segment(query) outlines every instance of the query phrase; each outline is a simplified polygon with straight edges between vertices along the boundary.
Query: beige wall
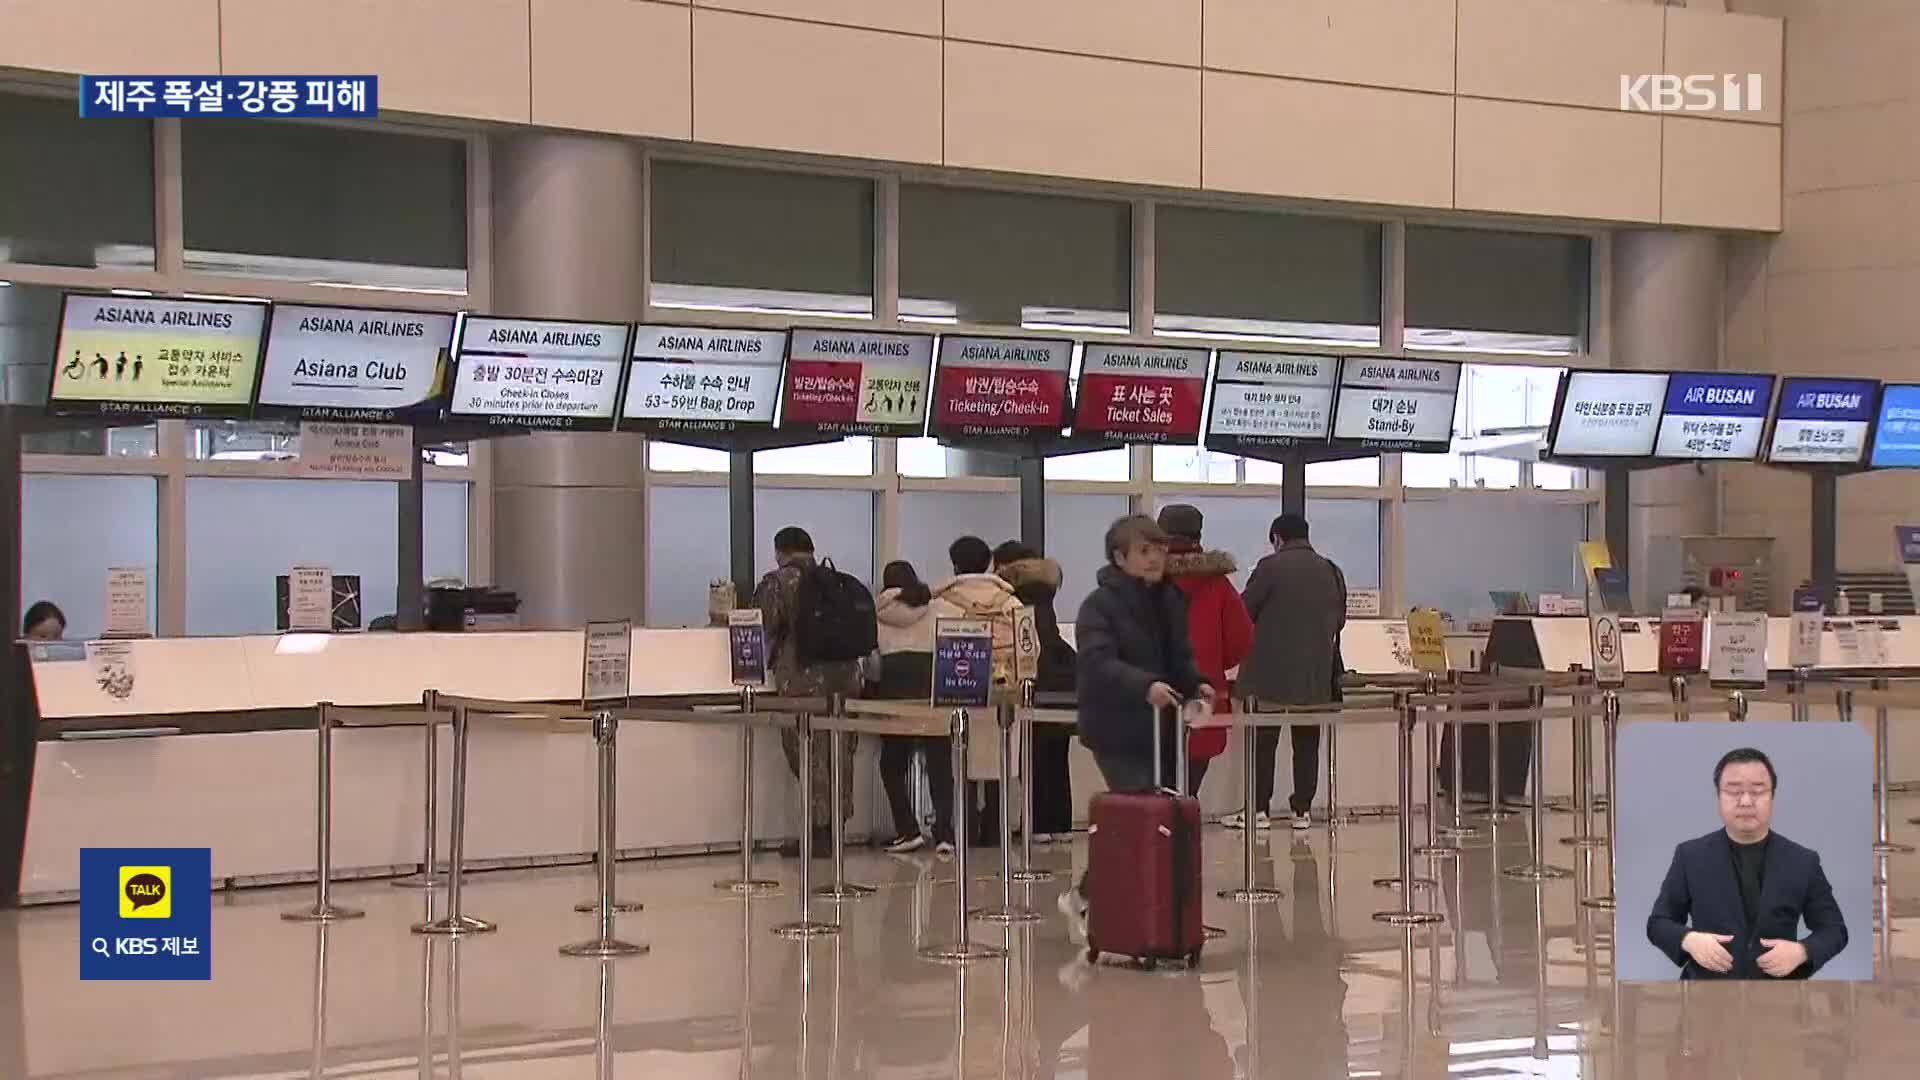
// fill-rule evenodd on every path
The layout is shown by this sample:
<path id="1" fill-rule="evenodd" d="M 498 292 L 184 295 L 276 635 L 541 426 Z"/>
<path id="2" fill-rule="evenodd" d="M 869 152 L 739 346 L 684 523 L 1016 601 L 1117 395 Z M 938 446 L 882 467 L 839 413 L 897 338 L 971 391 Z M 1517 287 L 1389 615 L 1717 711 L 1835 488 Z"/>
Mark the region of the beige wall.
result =
<path id="1" fill-rule="evenodd" d="M 783 0 L 332 0 L 320 19 L 311 0 L 7 0 L 0 67 L 67 72 L 208 73 L 371 72 L 381 76 L 381 106 L 400 112 L 842 156 L 1363 204 L 1473 210 L 1628 223 L 1776 230 L 1780 223 L 1780 110 L 1668 119 L 1618 110 L 1621 74 L 1760 72 L 1770 88 L 1780 86 L 1782 27 L 1777 19 L 1619 0 Z M 1805 164 L 1802 175 L 1887 166 L 1879 152 Z"/>
<path id="2" fill-rule="evenodd" d="M 1735 9 L 1789 20 L 1786 61 L 1793 77 L 1785 89 L 1783 230 L 1777 238 L 1741 238 L 1730 260 L 1725 307 L 1727 366 L 1787 373 L 1853 375 L 1920 382 L 1920 323 L 1913 318 L 1914 297 L 1920 294 L 1920 144 L 1911 136 L 1920 124 L 1920 83 L 1914 79 L 1913 57 L 1920 52 L 1920 4 L 1907 0 L 1733 0 Z M 1722 527 L 1726 532 L 1774 535 L 1781 560 L 1776 578 L 1784 590 L 1809 572 L 1806 481 L 1777 470 L 1751 466 L 1722 470 Z M 1838 568 L 1844 571 L 1894 567 L 1893 525 L 1920 521 L 1920 486 L 1908 471 L 1846 477 L 1839 484 Z"/>

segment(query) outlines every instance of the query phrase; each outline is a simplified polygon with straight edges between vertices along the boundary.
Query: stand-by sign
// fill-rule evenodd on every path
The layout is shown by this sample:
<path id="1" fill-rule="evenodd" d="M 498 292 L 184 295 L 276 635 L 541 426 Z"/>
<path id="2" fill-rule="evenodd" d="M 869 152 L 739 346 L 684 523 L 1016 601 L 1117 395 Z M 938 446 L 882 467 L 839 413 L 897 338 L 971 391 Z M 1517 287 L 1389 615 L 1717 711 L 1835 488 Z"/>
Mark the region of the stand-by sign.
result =
<path id="1" fill-rule="evenodd" d="M 1768 672 L 1766 652 L 1767 634 L 1767 618 L 1764 612 L 1716 612 L 1711 617 L 1709 678 L 1712 685 L 1743 688 L 1761 688 L 1765 686 Z"/>
<path id="2" fill-rule="evenodd" d="M 1619 615 L 1612 612 L 1597 612 L 1589 616 L 1592 663 L 1596 684 L 1604 688 L 1617 688 L 1625 685 L 1624 648 L 1622 642 Z"/>
<path id="3" fill-rule="evenodd" d="M 582 705 L 623 702 L 629 697 L 632 630 L 630 619 L 587 623 L 584 641 L 582 685 Z"/>
<path id="4" fill-rule="evenodd" d="M 935 627 L 934 666 L 931 704 L 938 707 L 986 706 L 990 701 L 992 681 L 992 637 L 990 621 L 982 619 L 937 618 Z"/>
<path id="5" fill-rule="evenodd" d="M 767 685 L 769 668 L 768 645 L 763 612 L 758 609 L 736 609 L 728 612 L 728 634 L 731 681 L 736 686 L 761 687 Z"/>

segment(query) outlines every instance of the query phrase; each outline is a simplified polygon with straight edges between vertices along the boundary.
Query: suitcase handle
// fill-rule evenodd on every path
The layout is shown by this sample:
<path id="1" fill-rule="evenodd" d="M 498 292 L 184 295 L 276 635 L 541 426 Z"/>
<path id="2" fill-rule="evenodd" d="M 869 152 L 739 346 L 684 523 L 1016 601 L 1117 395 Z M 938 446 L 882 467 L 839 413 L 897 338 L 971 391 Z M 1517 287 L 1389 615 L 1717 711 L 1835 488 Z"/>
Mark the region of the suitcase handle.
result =
<path id="1" fill-rule="evenodd" d="M 1188 750 L 1186 745 L 1185 701 L 1177 697 L 1174 705 L 1154 709 L 1154 729 L 1152 734 L 1153 754 L 1154 789 L 1178 796 L 1185 796 L 1188 778 Z M 1162 728 L 1163 714 L 1170 719 L 1173 728 L 1175 752 L 1175 774 L 1171 785 L 1163 783 Z"/>

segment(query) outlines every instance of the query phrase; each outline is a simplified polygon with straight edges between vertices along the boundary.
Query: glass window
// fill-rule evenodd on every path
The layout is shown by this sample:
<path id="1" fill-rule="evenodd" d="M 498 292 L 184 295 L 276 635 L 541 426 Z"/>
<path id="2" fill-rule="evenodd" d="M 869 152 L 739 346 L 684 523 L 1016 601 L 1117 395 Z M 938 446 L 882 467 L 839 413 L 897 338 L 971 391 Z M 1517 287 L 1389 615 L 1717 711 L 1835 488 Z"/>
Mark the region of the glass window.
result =
<path id="1" fill-rule="evenodd" d="M 873 183 L 860 178 L 754 170 L 696 163 L 657 161 L 652 166 L 651 244 L 652 303 L 655 307 L 870 318 L 873 310 L 874 210 Z"/>
<path id="2" fill-rule="evenodd" d="M 455 481 L 429 481 L 424 484 L 423 503 L 423 574 L 426 581 L 445 579 L 465 581 L 467 570 L 470 483 Z"/>
<path id="3" fill-rule="evenodd" d="M 729 577 L 727 491 L 718 487 L 662 487 L 652 490 L 647 543 L 647 625 L 659 627 L 707 625 L 708 584 Z M 758 576 L 772 567 L 771 537 L 781 526 L 798 525 L 810 532 L 819 555 L 832 560 L 839 569 L 870 582 L 875 576 L 873 534 L 873 494 L 865 491 L 762 488 L 755 492 L 756 580 L 736 584 L 743 600 L 750 597 Z"/>
<path id="4" fill-rule="evenodd" d="M 1197 334 L 1232 339 L 1369 346 L 1379 345 L 1382 228 L 1375 223 L 1288 214 L 1161 205 L 1155 209 L 1155 333 Z"/>
<path id="5" fill-rule="evenodd" d="M 1380 581 L 1379 503 L 1371 499 L 1308 499 L 1307 510 L 1312 542 L 1318 551 L 1338 564 L 1352 588 L 1378 588 Z M 1244 587 L 1248 570 L 1273 549 L 1268 535 L 1273 519 L 1281 512 L 1277 498 L 1226 495 L 1184 496 L 1164 495 L 1157 498 L 1155 511 L 1171 503 L 1186 503 L 1198 507 L 1205 516 L 1203 547 L 1226 551 L 1233 555 L 1240 569 L 1233 579 L 1236 585 Z"/>
<path id="6" fill-rule="evenodd" d="M 391 483 L 292 479 L 196 477 L 188 479 L 186 526 L 187 581 L 186 632 L 191 635 L 232 635 L 274 632 L 276 625 L 276 578 L 297 563 L 327 565 L 337 575 L 361 576 L 363 624 L 395 611 L 397 559 L 397 486 Z"/>
<path id="7" fill-rule="evenodd" d="M 922 579 L 935 584 L 952 576 L 952 566 L 948 556 L 948 546 L 961 535 L 977 535 L 992 546 L 1019 535 L 1019 499 L 1016 492 L 907 491 L 900 495 L 898 547 L 899 557 L 911 562 Z M 1053 519 L 1051 504 L 1048 509 L 1050 532 Z"/>
<path id="8" fill-rule="evenodd" d="M 0 262 L 83 267 L 153 268 L 154 262 L 154 201 L 152 122 L 130 118 L 80 119 L 74 98 L 0 94 L 0 127 L 7 152 L 0 153 Z"/>
<path id="9" fill-rule="evenodd" d="M 1309 487 L 1318 486 L 1378 487 L 1380 483 L 1380 457 L 1368 457 L 1309 463 L 1306 467 L 1306 482 Z M 1250 458 L 1245 463 L 1245 481 L 1251 483 L 1279 485 L 1283 482 L 1284 465 Z"/>
<path id="10" fill-rule="evenodd" d="M 300 430 L 298 422 L 252 421 L 191 421 L 188 432 L 189 457 L 198 460 L 252 461 L 291 461 L 298 459 L 300 447 Z"/>
<path id="11" fill-rule="evenodd" d="M 1514 590 L 1530 592 L 1557 591 L 1576 596 L 1585 596 L 1584 574 L 1578 559 L 1578 544 L 1587 538 L 1587 506 L 1557 505 L 1460 496 L 1408 501 L 1403 520 L 1409 537 L 1446 537 L 1446 543 L 1410 543 L 1405 546 L 1407 601 L 1413 605 L 1434 607 L 1452 615 L 1457 623 L 1492 617 L 1494 610 L 1489 591 Z"/>
<path id="12" fill-rule="evenodd" d="M 1056 597 L 1055 610 L 1059 620 L 1075 622 L 1081 604 L 1096 586 L 1098 572 L 1107 562 L 1104 547 L 1105 530 L 1116 520 L 1130 513 L 1131 498 L 1122 494 L 1067 494 L 1049 492 L 1045 507 L 1046 537 L 1045 554 L 1055 559 L 1062 568 L 1062 585 Z M 1017 536 L 1016 530 L 1001 539 Z"/>
<path id="13" fill-rule="evenodd" d="M 1403 483 L 1415 487 L 1446 487 L 1453 486 L 1509 489 L 1519 486 L 1521 462 L 1536 460 L 1544 444 L 1562 368 L 1496 364 L 1468 364 L 1463 374 L 1462 389 L 1456 404 L 1453 445 L 1448 454 L 1410 454 L 1403 457 Z"/>
<path id="14" fill-rule="evenodd" d="M 235 118 L 201 118 L 180 126 L 185 264 L 190 268 L 228 274 L 336 285 L 365 285 L 464 294 L 467 287 L 466 144 L 460 139 Z"/>
<path id="15" fill-rule="evenodd" d="M 1043 467 L 1043 476 L 1047 479 L 1061 479 L 1103 481 L 1128 481 L 1131 477 L 1131 458 L 1129 448 L 1121 448 L 1072 454 L 1047 458 Z"/>
<path id="16" fill-rule="evenodd" d="M 1583 350 L 1588 318 L 1591 242 L 1587 237 L 1411 225 L 1406 229 L 1406 343 L 1409 348 L 1568 356 Z"/>
<path id="17" fill-rule="evenodd" d="M 1239 460 L 1236 456 L 1212 451 L 1196 446 L 1174 446 L 1154 445 L 1152 449 L 1153 477 L 1156 481 L 1227 484 L 1239 483 Z"/>
<path id="18" fill-rule="evenodd" d="M 868 476 L 873 473 L 873 438 L 865 436 L 855 436 L 820 444 L 757 451 L 754 456 L 755 474 L 782 474 Z M 729 471 L 729 454 L 725 451 L 650 440 L 648 444 L 648 464 L 651 469 L 664 472 L 703 472 L 724 473 Z"/>
<path id="19" fill-rule="evenodd" d="M 937 185 L 902 184 L 900 195 L 900 316 L 903 320 L 1045 329 L 1126 331 L 1131 323 L 1131 208 L 1125 203 L 1066 197 L 965 189 Z"/>
<path id="20" fill-rule="evenodd" d="M 1584 489 L 1589 485 L 1587 469 L 1556 464 L 1540 463 L 1533 466 L 1533 485 L 1537 488 L 1547 490 L 1561 490 L 1566 491 Z"/>
<path id="21" fill-rule="evenodd" d="M 42 599 L 56 603 L 68 619 L 68 639 L 94 638 L 104 631 L 106 608 L 106 572 L 112 566 L 143 566 L 149 569 L 149 627 L 155 627 L 153 607 L 158 588 L 156 482 L 152 477 L 42 475 L 28 474 L 21 478 L 21 565 L 22 609 Z"/>

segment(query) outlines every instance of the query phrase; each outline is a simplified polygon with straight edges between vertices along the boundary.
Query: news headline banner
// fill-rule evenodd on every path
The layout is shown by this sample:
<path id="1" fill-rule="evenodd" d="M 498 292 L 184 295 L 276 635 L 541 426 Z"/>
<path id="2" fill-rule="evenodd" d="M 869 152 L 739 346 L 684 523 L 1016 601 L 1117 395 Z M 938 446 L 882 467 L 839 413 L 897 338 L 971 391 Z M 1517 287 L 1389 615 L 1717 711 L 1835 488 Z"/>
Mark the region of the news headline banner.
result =
<path id="1" fill-rule="evenodd" d="M 371 118 L 378 116 L 378 78 L 372 75 L 167 76 L 133 75 L 82 75 L 78 105 L 82 117 L 181 118 L 219 116 Z"/>

